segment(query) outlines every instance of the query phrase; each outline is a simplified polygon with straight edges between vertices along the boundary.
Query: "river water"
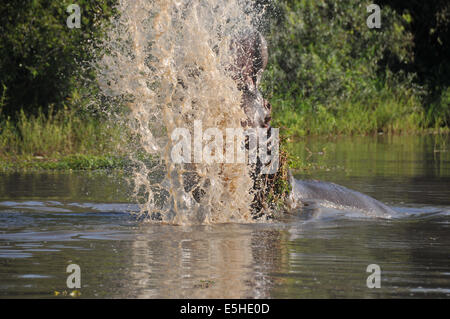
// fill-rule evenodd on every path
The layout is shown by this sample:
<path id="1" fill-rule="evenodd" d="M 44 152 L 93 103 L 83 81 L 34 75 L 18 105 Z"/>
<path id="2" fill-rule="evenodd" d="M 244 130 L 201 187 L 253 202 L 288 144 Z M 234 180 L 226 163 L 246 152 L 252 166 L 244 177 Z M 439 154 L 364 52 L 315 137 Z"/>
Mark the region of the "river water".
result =
<path id="1" fill-rule="evenodd" d="M 311 139 L 290 143 L 291 152 L 307 160 L 313 167 L 307 172 L 295 171 L 296 177 L 332 181 L 367 194 L 386 203 L 399 212 L 399 216 L 389 220 L 372 218 L 347 212 L 333 211 L 317 216 L 288 216 L 281 221 L 268 223 L 191 226 L 159 225 L 143 222 L 131 214 L 139 208 L 128 200 L 131 194 L 122 172 L 44 172 L 0 174 L 0 297 L 64 298 L 64 291 L 73 292 L 66 285 L 68 264 L 78 264 L 81 270 L 81 298 L 314 298 L 427 298 L 431 297 L 446 298 L 450 297 L 450 167 L 449 136 L 427 136 L 419 137 L 377 136 L 332 139 Z M 369 264 L 380 266 L 381 288 L 367 288 L 367 279 L 371 274 L 366 271 Z"/>

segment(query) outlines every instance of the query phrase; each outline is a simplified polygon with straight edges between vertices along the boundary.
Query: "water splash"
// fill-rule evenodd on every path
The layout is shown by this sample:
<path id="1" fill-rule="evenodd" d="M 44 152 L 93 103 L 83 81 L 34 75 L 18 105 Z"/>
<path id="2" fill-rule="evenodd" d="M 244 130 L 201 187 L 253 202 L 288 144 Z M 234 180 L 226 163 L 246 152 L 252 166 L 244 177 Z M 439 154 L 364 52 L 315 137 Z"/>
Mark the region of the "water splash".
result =
<path id="1" fill-rule="evenodd" d="M 151 164 L 135 151 L 131 151 L 134 164 L 134 177 L 135 193 L 140 203 L 141 212 L 147 212 L 153 219 L 176 224 L 211 223 L 235 221 L 251 221 L 252 182 L 247 164 L 176 164 L 171 161 L 170 153 L 173 145 L 170 136 L 175 128 L 187 128 L 193 137 L 194 121 L 201 121 L 204 130 L 210 127 L 220 128 L 224 133 L 226 128 L 239 128 L 245 115 L 240 106 L 241 94 L 229 72 L 229 66 L 235 61 L 231 43 L 237 36 L 254 29 L 252 21 L 258 20 L 258 15 L 252 12 L 250 2 L 235 0 L 153 0 L 120 0 L 117 6 L 120 15 L 112 21 L 112 25 L 103 46 L 106 52 L 99 64 L 98 77 L 103 94 L 111 98 L 119 97 L 129 111 L 127 122 L 138 142 L 139 148 L 143 154 L 151 155 L 153 160 Z"/>

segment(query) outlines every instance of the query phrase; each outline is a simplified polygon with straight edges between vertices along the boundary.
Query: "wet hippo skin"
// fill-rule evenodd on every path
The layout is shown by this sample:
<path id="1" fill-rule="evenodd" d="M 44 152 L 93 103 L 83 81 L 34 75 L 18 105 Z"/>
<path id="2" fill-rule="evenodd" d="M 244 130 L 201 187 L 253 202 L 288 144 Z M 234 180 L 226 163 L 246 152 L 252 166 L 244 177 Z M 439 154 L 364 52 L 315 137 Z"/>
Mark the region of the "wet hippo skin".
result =
<path id="1" fill-rule="evenodd" d="M 314 180 L 298 180 L 290 176 L 290 182 L 292 189 L 287 201 L 288 206 L 292 210 L 301 209 L 312 204 L 315 208 L 326 207 L 340 210 L 364 212 L 367 216 L 389 218 L 393 216 L 396 212 L 384 204 L 368 196 L 361 193 L 333 183 L 325 182 Z"/>
<path id="2" fill-rule="evenodd" d="M 251 32 L 240 37 L 234 42 L 234 46 L 236 54 L 236 62 L 232 69 L 233 73 L 233 77 L 242 93 L 242 107 L 247 116 L 247 120 L 243 122 L 243 127 L 251 127 L 255 128 L 260 127 L 266 128 L 270 126 L 271 112 L 271 106 L 262 96 L 258 88 L 261 76 L 266 66 L 268 54 L 266 42 L 260 33 L 256 32 Z M 314 207 L 315 209 L 326 208 L 349 211 L 358 211 L 363 213 L 367 216 L 389 218 L 397 212 L 375 199 L 361 193 L 333 183 L 310 180 L 312 181 L 296 180 L 290 173 L 289 181 L 291 185 L 292 189 L 287 201 L 288 206 L 293 210 L 301 210 L 306 207 Z"/>

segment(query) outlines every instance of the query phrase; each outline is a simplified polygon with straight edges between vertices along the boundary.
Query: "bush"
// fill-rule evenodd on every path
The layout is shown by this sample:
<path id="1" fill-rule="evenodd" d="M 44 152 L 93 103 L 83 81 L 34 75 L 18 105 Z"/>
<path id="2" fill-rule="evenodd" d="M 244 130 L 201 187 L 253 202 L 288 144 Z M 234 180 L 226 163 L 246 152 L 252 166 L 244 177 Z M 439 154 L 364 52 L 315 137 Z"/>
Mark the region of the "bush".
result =
<path id="1" fill-rule="evenodd" d="M 66 105 L 75 105 L 79 107 L 83 102 L 80 98 L 85 90 L 93 90 L 83 86 L 81 79 L 93 78 L 93 73 L 85 66 L 98 53 L 90 49 L 103 34 L 102 23 L 114 13 L 112 7 L 114 0 L 99 0 L 95 1 L 81 0 L 75 2 L 81 7 L 81 29 L 69 29 L 65 23 L 69 15 L 66 11 L 69 4 L 74 2 L 67 0 L 58 1 L 46 0 L 10 0 L 1 2 L 0 11 L 0 88 L 7 88 L 7 93 L 3 102 L 3 113 L 14 117 L 21 108 L 27 113 L 32 113 L 36 114 L 39 107 L 43 106 L 45 113 L 49 105 L 53 105 L 57 108 L 62 108 Z"/>
<path id="2" fill-rule="evenodd" d="M 315 1 L 297 0 L 291 1 L 279 0 L 276 11 L 278 14 L 271 26 L 267 36 L 270 50 L 269 66 L 264 77 L 264 89 L 270 95 L 274 110 L 275 122 L 289 129 L 291 134 L 364 133 L 397 129 L 401 121 L 408 119 L 405 129 L 419 128 L 422 124 L 421 116 L 416 117 L 417 121 L 413 126 L 409 122 L 413 112 L 423 113 L 420 103 L 420 88 L 413 84 L 414 76 L 404 72 L 392 73 L 389 67 L 391 61 L 407 63 L 412 59 L 412 35 L 405 30 L 409 20 L 407 16 L 401 17 L 388 7 L 382 7 L 382 29 L 368 29 L 366 22 L 368 15 L 365 3 L 346 0 L 334 1 L 329 0 Z"/>
<path id="3" fill-rule="evenodd" d="M 279 0 L 280 17 L 273 26 L 268 36 L 271 52 L 266 84 L 267 88 L 279 94 L 288 94 L 301 99 L 308 99 L 316 105 L 321 104 L 327 107 L 335 106 L 336 102 L 351 99 L 368 99 L 385 85 L 387 80 L 386 63 L 387 58 L 392 56 L 401 61 L 410 61 L 411 55 L 412 35 L 405 31 L 404 24 L 408 23 L 388 7 L 382 8 L 382 29 L 369 29 L 366 24 L 367 14 L 365 3 L 346 0 L 336 1 L 327 0 L 317 1 L 296 0 L 292 1 Z"/>
<path id="4" fill-rule="evenodd" d="M 450 86 L 440 91 L 437 97 L 430 101 L 430 104 L 428 108 L 427 115 L 427 119 L 429 126 L 433 125 L 436 127 L 440 127 L 444 126 L 449 127 L 450 125 Z"/>

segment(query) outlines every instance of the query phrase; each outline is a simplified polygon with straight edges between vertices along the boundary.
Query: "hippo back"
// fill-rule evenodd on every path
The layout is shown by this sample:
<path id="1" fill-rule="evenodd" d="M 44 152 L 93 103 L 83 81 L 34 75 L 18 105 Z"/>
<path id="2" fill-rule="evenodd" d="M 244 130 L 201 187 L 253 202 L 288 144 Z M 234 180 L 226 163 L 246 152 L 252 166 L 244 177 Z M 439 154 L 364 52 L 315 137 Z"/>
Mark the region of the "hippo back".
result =
<path id="1" fill-rule="evenodd" d="M 390 218 L 397 213 L 386 205 L 368 196 L 361 193 L 333 183 L 313 180 L 299 180 L 295 179 L 291 176 L 290 181 L 292 189 L 289 199 L 289 205 L 294 209 L 313 203 L 318 206 L 334 208 L 340 210 L 360 211 L 366 215 L 374 217 Z"/>

